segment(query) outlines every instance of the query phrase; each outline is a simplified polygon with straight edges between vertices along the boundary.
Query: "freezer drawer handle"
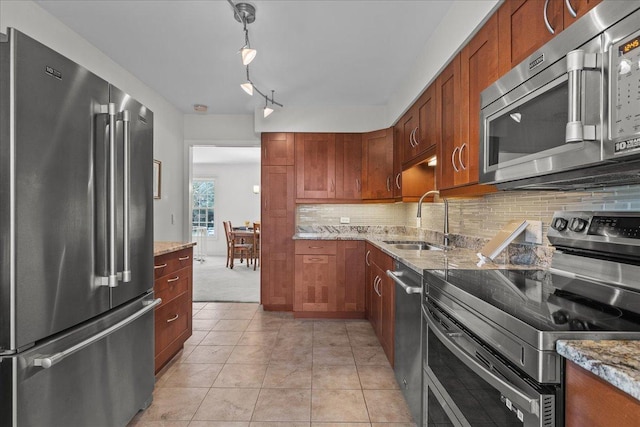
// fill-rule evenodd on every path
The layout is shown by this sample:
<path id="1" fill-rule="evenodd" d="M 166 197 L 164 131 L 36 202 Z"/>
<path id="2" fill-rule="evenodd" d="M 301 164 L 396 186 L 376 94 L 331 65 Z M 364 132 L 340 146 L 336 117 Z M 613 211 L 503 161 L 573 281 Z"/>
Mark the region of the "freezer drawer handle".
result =
<path id="1" fill-rule="evenodd" d="M 395 271 L 387 270 L 386 274 L 391 278 L 404 289 L 407 294 L 419 294 L 423 291 L 421 286 L 417 287 L 416 286 L 412 286 L 403 281 L 401 278 L 403 276 L 403 272 L 399 271 Z"/>
<path id="2" fill-rule="evenodd" d="M 109 335 L 126 326 L 155 308 L 157 306 L 163 301 L 159 298 L 152 301 L 146 302 L 144 307 L 138 311 L 114 325 L 89 338 L 61 352 L 46 356 L 42 356 L 34 359 L 33 362 L 34 366 L 41 367 L 45 369 L 49 368 L 58 363 L 67 357 L 87 347 Z"/>

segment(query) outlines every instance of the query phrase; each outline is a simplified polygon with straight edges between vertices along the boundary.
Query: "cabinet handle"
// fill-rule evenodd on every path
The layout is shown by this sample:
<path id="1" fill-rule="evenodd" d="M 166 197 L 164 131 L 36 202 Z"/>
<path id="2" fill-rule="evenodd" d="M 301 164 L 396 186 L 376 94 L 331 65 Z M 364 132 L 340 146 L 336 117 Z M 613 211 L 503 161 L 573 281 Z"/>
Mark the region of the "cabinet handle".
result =
<path id="1" fill-rule="evenodd" d="M 313 257 L 315 258 L 310 258 L 307 260 L 312 261 L 322 261 L 322 258 Z"/>
<path id="2" fill-rule="evenodd" d="M 545 0 L 545 2 L 543 12 L 543 16 L 545 24 L 547 29 L 551 34 L 555 34 L 555 30 L 554 29 L 551 25 L 548 19 L 547 12 L 548 8 L 549 0 Z"/>
<path id="3" fill-rule="evenodd" d="M 462 170 L 466 170 L 466 166 L 464 164 L 462 157 L 462 153 L 467 144 L 466 143 L 462 143 L 464 144 L 460 147 L 458 154 L 459 163 L 462 169 Z"/>
<path id="4" fill-rule="evenodd" d="M 413 140 L 413 135 L 415 131 L 415 129 L 411 131 L 409 138 L 409 142 L 411 147 L 414 148 L 415 148 Z"/>
<path id="5" fill-rule="evenodd" d="M 566 7 L 573 18 L 575 18 L 577 17 L 577 13 L 573 8 L 571 4 L 570 0 L 565 0 Z"/>
<path id="6" fill-rule="evenodd" d="M 392 177 L 390 176 L 388 176 L 386 181 L 387 189 L 388 192 L 391 192 L 391 181 Z"/>
<path id="7" fill-rule="evenodd" d="M 171 283 L 176 281 L 179 280 L 180 277 L 178 276 L 174 277 L 176 278 L 167 279 L 167 283 Z"/>
<path id="8" fill-rule="evenodd" d="M 367 266 L 370 266 L 371 265 L 369 261 L 370 251 L 371 250 L 367 251 L 365 258 L 365 262 Z"/>
<path id="9" fill-rule="evenodd" d="M 166 323 L 170 323 L 173 322 L 179 318 L 179 314 L 176 314 L 173 318 L 169 319 L 167 319 Z"/>
<path id="10" fill-rule="evenodd" d="M 309 249 L 323 249 L 323 246 L 309 246 Z"/>
<path id="11" fill-rule="evenodd" d="M 331 192 L 335 192 L 335 183 L 333 179 L 331 179 L 331 183 L 330 188 L 331 188 Z"/>
<path id="12" fill-rule="evenodd" d="M 190 258 L 190 256 L 184 256 L 186 257 L 181 257 L 177 258 L 180 260 L 178 261 L 183 261 L 191 259 Z"/>
<path id="13" fill-rule="evenodd" d="M 413 139 L 416 147 L 418 146 L 420 142 L 418 141 L 416 136 L 419 129 L 419 127 L 416 127 L 413 134 Z"/>
<path id="14" fill-rule="evenodd" d="M 356 184 L 356 191 L 359 192 L 361 191 L 360 183 L 360 179 L 356 178 L 355 180 Z"/>
<path id="15" fill-rule="evenodd" d="M 401 188 L 400 180 L 401 176 L 401 173 L 397 173 L 395 181 L 397 189 L 400 190 Z"/>
<path id="16" fill-rule="evenodd" d="M 455 158 L 456 152 L 460 150 L 460 147 L 455 147 L 455 148 L 452 153 L 451 160 L 452 165 L 455 171 L 456 172 L 460 172 L 455 163 Z"/>
<path id="17" fill-rule="evenodd" d="M 158 265 L 154 265 L 154 270 L 161 269 L 167 267 L 167 263 L 163 263 L 165 264 Z"/>

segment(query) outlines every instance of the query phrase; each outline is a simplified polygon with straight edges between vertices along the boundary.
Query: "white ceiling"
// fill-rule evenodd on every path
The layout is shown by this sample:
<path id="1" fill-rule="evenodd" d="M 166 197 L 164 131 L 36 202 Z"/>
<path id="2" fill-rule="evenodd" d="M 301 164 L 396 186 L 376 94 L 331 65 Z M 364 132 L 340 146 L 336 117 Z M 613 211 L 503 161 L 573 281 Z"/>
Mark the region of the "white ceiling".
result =
<path id="1" fill-rule="evenodd" d="M 256 21 L 248 26 L 251 45 L 259 51 L 250 67 L 251 79 L 265 93 L 275 88 L 275 99 L 286 107 L 375 106 L 385 105 L 407 76 L 418 55 L 424 51 L 427 39 L 449 9 L 453 0 L 301 0 L 295 1 L 258 0 L 250 2 L 256 6 Z M 234 19 L 232 8 L 226 0 L 36 0 L 41 6 L 164 97 L 184 113 L 193 113 L 193 103 L 207 104 L 211 114 L 253 114 L 255 108 L 263 105 L 264 100 L 246 95 L 239 87 L 246 75 L 237 51 L 244 43 L 242 25 Z"/>

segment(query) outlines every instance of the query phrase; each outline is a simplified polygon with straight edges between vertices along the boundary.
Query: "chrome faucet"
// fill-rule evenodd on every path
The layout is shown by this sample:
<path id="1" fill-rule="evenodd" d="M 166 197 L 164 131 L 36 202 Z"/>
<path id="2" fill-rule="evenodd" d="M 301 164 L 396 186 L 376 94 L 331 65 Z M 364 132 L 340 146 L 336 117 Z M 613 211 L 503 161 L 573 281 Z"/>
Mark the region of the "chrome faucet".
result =
<path id="1" fill-rule="evenodd" d="M 444 224 L 443 231 L 444 237 L 443 242 L 445 250 L 449 248 L 450 241 L 449 232 L 448 204 L 448 200 L 445 198 L 443 198 L 444 206 Z M 423 200 L 430 195 L 440 195 L 439 191 L 435 190 L 430 190 L 432 191 L 428 191 L 422 195 L 418 202 L 417 215 L 417 227 L 421 229 L 421 213 Z"/>

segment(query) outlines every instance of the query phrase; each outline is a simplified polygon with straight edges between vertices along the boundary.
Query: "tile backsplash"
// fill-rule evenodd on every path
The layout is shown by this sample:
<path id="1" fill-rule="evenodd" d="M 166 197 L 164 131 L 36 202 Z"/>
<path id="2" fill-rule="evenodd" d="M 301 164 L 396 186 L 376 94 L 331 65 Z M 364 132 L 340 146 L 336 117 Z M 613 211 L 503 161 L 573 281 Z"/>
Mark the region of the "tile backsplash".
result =
<path id="1" fill-rule="evenodd" d="M 621 211 L 636 210 L 640 211 L 640 186 L 626 186 L 578 192 L 538 191 L 504 191 L 470 199 L 449 199 L 449 224 L 451 234 L 488 239 L 494 236 L 509 220 L 524 219 L 543 221 L 543 245 L 547 246 L 546 232 L 554 211 L 561 210 L 617 210 Z M 415 227 L 417 203 L 397 203 L 393 204 L 316 204 L 298 205 L 296 212 L 296 226 L 329 225 L 340 225 L 340 217 L 348 217 L 351 225 L 391 225 Z M 444 219 L 443 203 L 424 203 L 422 210 L 422 229 L 442 231 Z"/>

